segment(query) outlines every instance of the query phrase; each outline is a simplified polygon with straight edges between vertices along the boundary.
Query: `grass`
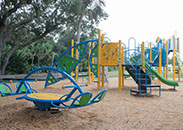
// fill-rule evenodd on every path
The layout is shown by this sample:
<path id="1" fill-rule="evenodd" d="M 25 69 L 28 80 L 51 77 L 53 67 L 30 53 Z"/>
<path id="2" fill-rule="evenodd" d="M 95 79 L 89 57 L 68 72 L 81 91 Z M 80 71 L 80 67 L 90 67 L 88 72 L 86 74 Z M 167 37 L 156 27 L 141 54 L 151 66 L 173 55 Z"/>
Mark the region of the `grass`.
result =
<path id="1" fill-rule="evenodd" d="M 118 71 L 116 70 L 111 71 L 109 73 L 109 77 L 118 77 Z M 173 78 L 173 72 L 170 72 L 170 70 L 168 76 L 169 74 L 169 78 Z M 175 78 L 178 78 L 178 74 L 175 74 Z M 125 73 L 127 73 L 126 71 Z M 163 74 L 162 73 L 162 75 L 163 75 Z"/>

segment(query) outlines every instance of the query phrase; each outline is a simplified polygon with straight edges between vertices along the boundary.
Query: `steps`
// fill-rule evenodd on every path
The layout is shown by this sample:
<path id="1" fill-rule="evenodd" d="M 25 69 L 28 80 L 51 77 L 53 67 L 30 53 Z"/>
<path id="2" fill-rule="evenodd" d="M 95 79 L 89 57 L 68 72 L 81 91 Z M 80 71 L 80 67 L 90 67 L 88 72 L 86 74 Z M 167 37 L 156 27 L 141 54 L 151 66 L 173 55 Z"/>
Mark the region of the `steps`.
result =
<path id="1" fill-rule="evenodd" d="M 139 70 L 141 66 L 137 65 L 139 66 L 131 65 L 126 65 L 126 69 L 131 76 L 134 80 L 138 86 L 138 89 L 131 89 L 130 92 L 131 96 L 133 92 L 134 93 L 138 93 L 140 98 L 141 94 L 142 93 L 146 93 L 146 97 L 147 95 L 147 88 L 150 88 L 150 94 L 151 92 L 151 88 L 155 88 L 155 87 L 159 88 L 159 97 L 161 94 L 161 87 L 160 85 L 152 84 L 151 83 L 151 78 L 148 76 L 151 74 L 147 74 L 141 69 L 139 73 Z"/>

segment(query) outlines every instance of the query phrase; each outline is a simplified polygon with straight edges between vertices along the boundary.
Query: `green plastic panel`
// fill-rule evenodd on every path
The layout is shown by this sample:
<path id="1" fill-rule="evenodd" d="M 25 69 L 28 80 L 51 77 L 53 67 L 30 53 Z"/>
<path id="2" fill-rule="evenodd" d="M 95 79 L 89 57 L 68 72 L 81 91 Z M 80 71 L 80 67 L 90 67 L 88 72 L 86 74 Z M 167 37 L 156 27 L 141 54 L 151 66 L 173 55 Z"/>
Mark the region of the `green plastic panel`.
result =
<path id="1" fill-rule="evenodd" d="M 21 93 L 22 92 L 26 92 L 26 88 L 24 84 L 22 84 L 20 88 Z"/>
<path id="2" fill-rule="evenodd" d="M 55 77 L 54 77 L 52 73 L 50 73 L 48 80 L 48 85 L 57 81 Z"/>
<path id="3" fill-rule="evenodd" d="M 79 60 L 76 59 L 70 56 L 64 55 L 59 59 L 58 63 L 59 67 L 63 67 L 67 70 L 65 70 L 66 73 L 70 73 L 74 68 L 78 62 Z"/>
<path id="4" fill-rule="evenodd" d="M 97 75 L 98 73 L 98 64 L 92 64 L 92 68 L 95 74 Z"/>
<path id="5" fill-rule="evenodd" d="M 0 84 L 0 91 L 3 93 L 7 92 L 7 88 L 4 84 Z"/>
<path id="6" fill-rule="evenodd" d="M 86 44 L 82 44 L 75 47 L 79 50 L 80 54 L 84 54 L 83 53 L 86 47 Z"/>
<path id="7" fill-rule="evenodd" d="M 98 57 L 98 47 L 99 46 L 95 47 L 92 53 L 92 56 L 90 57 Z"/>
<path id="8" fill-rule="evenodd" d="M 83 106 L 87 104 L 88 104 L 89 100 L 90 102 L 91 95 L 89 94 L 84 94 L 86 95 L 82 95 L 79 101 L 80 102 L 75 102 L 74 105 L 77 106 Z"/>

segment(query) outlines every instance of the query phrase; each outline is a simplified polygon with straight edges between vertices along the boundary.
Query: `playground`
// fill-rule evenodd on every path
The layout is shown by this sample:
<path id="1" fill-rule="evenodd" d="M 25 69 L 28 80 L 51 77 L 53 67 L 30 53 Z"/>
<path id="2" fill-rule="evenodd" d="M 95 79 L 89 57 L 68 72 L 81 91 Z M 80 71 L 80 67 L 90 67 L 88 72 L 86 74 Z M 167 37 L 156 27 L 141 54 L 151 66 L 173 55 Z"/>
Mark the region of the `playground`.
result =
<path id="1" fill-rule="evenodd" d="M 92 92 L 95 95 L 103 89 L 109 89 L 103 101 L 100 103 L 89 106 L 76 109 L 68 110 L 61 110 L 57 113 L 53 113 L 50 111 L 41 111 L 37 109 L 34 109 L 34 103 L 21 100 L 16 100 L 17 96 L 10 96 L 1 98 L 0 103 L 0 129 L 65 129 L 142 129 L 181 129 L 183 126 L 182 112 L 183 102 L 182 94 L 183 88 L 179 86 L 174 92 L 171 87 L 162 84 L 162 94 L 160 98 L 158 95 L 158 90 L 153 90 L 151 95 L 147 98 L 138 98 L 138 96 L 130 96 L 129 92 L 131 88 L 132 89 L 136 88 L 136 83 L 130 78 L 125 80 L 125 85 L 120 93 L 117 88 L 118 86 L 117 82 L 119 78 L 110 78 L 108 85 L 106 84 L 100 90 L 96 89 L 97 85 L 96 83 L 91 83 L 88 87 L 84 87 L 83 90 Z M 59 82 L 59 84 L 49 87 L 45 90 L 44 87 L 44 81 L 40 81 L 36 82 L 30 82 L 31 86 L 35 89 L 40 92 L 48 92 L 58 93 L 69 92 L 70 88 L 66 89 L 58 88 L 58 85 L 66 84 L 69 82 L 63 81 Z M 11 86 L 15 87 L 16 83 L 12 83 Z M 79 79 L 78 83 L 83 83 L 83 81 Z M 154 83 L 158 83 L 155 79 Z"/>
<path id="2" fill-rule="evenodd" d="M 7 0 L 1 0 L 0 5 L 1 10 L 0 17 L 0 130 L 109 130 L 165 130 L 183 129 L 183 114 L 182 110 L 183 106 L 183 52 L 182 36 L 183 32 L 182 27 L 183 20 L 180 13 L 183 12 L 180 0 L 170 1 L 161 0 L 147 1 L 144 0 L 136 1 L 74 0 L 45 0 L 41 1 L 29 0 L 24 1 L 18 0 L 11 1 Z"/>
<path id="3" fill-rule="evenodd" d="M 182 84 L 181 80 L 182 68 L 182 62 L 180 56 L 179 38 L 173 36 L 166 40 L 158 37 L 155 44 L 151 43 L 146 43 L 136 44 L 135 38 L 128 39 L 128 46 L 119 40 L 119 42 L 113 42 L 105 41 L 105 36 L 98 30 L 98 39 L 89 40 L 78 43 L 71 41 L 71 47 L 64 51 L 56 60 L 51 67 L 37 67 L 27 74 L 22 80 L 9 83 L 0 83 L 0 90 L 1 96 L 0 105 L 0 129 L 87 129 L 179 129 L 183 128 L 181 107 L 183 107 L 182 98 Z M 79 78 L 78 66 L 88 49 L 88 78 Z M 117 67 L 118 77 L 108 78 L 108 82 L 104 82 L 105 74 L 105 66 L 112 66 Z M 29 80 L 30 76 L 38 71 L 47 70 L 47 75 L 44 81 Z M 168 55 L 173 51 L 173 76 L 169 78 L 168 61 Z M 133 43 L 135 48 L 129 48 Z M 177 64 L 174 63 L 177 59 Z"/>

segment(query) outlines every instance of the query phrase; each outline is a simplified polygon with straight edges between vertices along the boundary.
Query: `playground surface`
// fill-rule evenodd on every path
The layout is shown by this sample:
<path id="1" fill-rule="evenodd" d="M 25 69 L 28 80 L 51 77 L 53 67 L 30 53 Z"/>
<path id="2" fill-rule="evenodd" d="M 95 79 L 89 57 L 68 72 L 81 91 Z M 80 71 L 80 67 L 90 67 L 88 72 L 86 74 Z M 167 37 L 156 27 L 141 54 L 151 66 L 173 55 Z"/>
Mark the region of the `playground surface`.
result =
<path id="1" fill-rule="evenodd" d="M 151 94 L 147 99 L 146 97 L 138 98 L 135 96 L 130 96 L 130 89 L 137 88 L 137 86 L 133 79 L 130 78 L 125 80 L 125 87 L 123 87 L 121 93 L 118 89 L 118 78 L 110 78 L 109 83 L 106 83 L 104 89 L 105 88 L 109 89 L 103 101 L 99 103 L 93 105 L 75 109 L 67 110 L 60 110 L 60 112 L 56 113 L 53 111 L 41 111 L 34 108 L 34 104 L 25 100 L 16 100 L 16 97 L 19 95 L 0 98 L 0 130 L 12 129 L 10 130 L 17 129 L 59 129 L 78 129 L 76 130 L 85 129 L 112 129 L 138 129 L 142 130 L 153 129 L 183 129 L 183 110 L 182 112 L 183 104 L 183 93 L 182 82 L 179 82 L 180 86 L 176 88 L 176 91 L 172 90 L 173 87 L 162 84 L 161 83 L 162 89 L 161 97 L 158 96 L 158 89 L 153 89 Z M 70 81 L 65 80 L 50 86 L 44 89 L 44 81 L 34 82 L 30 82 L 31 86 L 39 92 L 67 93 L 71 89 L 62 89 L 61 85 L 65 85 L 70 83 Z M 84 91 L 91 91 L 95 95 L 104 88 L 102 88 L 98 91 L 96 83 L 92 83 L 87 87 L 83 88 Z M 78 82 L 81 84 L 88 82 L 81 78 Z M 155 80 L 152 80 L 154 84 L 159 83 Z M 11 86 L 15 87 L 15 83 L 12 83 Z"/>

